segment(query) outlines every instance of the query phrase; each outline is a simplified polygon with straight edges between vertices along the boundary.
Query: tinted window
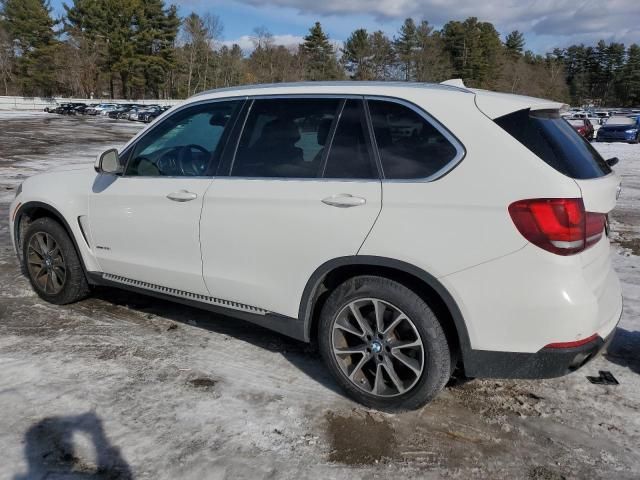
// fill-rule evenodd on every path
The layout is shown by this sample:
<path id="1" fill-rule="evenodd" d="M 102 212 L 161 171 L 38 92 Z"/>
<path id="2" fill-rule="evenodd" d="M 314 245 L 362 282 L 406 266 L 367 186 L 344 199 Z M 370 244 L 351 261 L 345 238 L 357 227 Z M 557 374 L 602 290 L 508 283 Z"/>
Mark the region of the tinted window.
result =
<path id="1" fill-rule="evenodd" d="M 526 147 L 549 165 L 558 171 L 570 177 L 577 179 L 586 179 L 595 178 L 608 174 L 611 170 L 596 150 L 565 121 L 559 116 L 558 112 L 521 110 L 496 119 L 495 122 Z"/>
<path id="2" fill-rule="evenodd" d="M 340 116 L 330 149 L 324 174 L 324 178 L 359 179 L 379 178 L 372 153 L 362 101 L 353 99 L 347 100 Z"/>
<path id="3" fill-rule="evenodd" d="M 179 111 L 167 118 L 139 140 L 135 146 L 126 170 L 125 175 L 134 176 L 201 176 L 215 173 L 216 167 L 223 149 L 230 121 L 241 102 L 236 101 L 217 102 L 195 106 Z"/>
<path id="4" fill-rule="evenodd" d="M 255 99 L 247 117 L 231 172 L 231 176 L 258 177 L 312 178 L 319 176 L 330 129 L 341 101 L 337 99 L 307 99 L 297 98 L 283 99 Z"/>
<path id="5" fill-rule="evenodd" d="M 394 179 L 407 179 L 428 177 L 438 172 L 455 158 L 458 151 L 446 137 L 422 116 L 415 111 L 403 105 L 397 103 L 377 100 L 369 100 L 368 102 L 376 140 L 381 157 L 382 165 L 385 178 Z"/>

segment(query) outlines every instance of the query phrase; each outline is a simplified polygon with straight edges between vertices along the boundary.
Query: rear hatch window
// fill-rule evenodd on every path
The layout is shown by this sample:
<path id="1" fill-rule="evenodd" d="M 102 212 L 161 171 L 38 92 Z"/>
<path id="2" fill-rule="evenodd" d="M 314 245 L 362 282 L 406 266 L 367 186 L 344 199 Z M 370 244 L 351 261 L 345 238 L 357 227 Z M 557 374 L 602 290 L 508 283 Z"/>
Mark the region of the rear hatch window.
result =
<path id="1" fill-rule="evenodd" d="M 557 110 L 552 111 L 546 110 L 534 111 L 524 109 L 496 118 L 496 123 L 541 159 L 556 170 L 574 179 L 591 179 L 601 177 L 610 173 L 611 169 L 600 155 L 587 140 L 580 136 L 568 122 L 561 118 Z"/>

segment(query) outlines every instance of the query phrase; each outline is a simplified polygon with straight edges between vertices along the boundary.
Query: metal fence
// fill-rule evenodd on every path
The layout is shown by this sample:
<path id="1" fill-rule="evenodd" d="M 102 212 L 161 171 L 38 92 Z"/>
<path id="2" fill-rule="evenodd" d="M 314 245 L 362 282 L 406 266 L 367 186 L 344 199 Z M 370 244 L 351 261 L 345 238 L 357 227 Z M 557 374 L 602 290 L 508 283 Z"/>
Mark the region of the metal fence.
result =
<path id="1" fill-rule="evenodd" d="M 46 107 L 53 107 L 61 103 L 73 102 L 92 103 L 124 103 L 149 104 L 172 105 L 179 104 L 182 100 L 160 100 L 156 99 L 136 100 L 132 100 L 116 99 L 112 100 L 106 99 L 90 99 L 72 98 L 52 97 L 54 98 L 38 97 L 6 96 L 0 96 L 0 110 L 21 110 L 42 111 Z"/>

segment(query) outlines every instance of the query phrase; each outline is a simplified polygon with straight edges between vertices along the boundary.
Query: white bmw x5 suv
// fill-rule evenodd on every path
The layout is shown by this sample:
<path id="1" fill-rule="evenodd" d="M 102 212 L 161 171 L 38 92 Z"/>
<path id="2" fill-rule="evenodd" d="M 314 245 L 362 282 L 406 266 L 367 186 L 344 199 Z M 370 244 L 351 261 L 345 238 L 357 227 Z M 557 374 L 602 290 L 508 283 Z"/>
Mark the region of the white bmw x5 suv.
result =
<path id="1" fill-rule="evenodd" d="M 559 116 L 564 105 L 547 100 L 468 89 L 460 86 L 395 83 L 342 82 L 264 85 L 211 91 L 194 97 L 166 113 L 119 150 L 104 151 L 93 168 L 75 167 L 33 176 L 24 182 L 10 208 L 12 238 L 23 268 L 36 292 L 49 303 L 66 304 L 88 296 L 92 285 L 108 285 L 173 299 L 258 324 L 305 342 L 316 341 L 330 371 L 349 396 L 368 406 L 390 410 L 414 409 L 426 403 L 442 389 L 457 366 L 469 377 L 539 378 L 563 375 L 583 365 L 600 351 L 613 334 L 622 312 L 621 288 L 610 262 L 606 215 L 614 208 L 620 183 L 607 162 Z"/>

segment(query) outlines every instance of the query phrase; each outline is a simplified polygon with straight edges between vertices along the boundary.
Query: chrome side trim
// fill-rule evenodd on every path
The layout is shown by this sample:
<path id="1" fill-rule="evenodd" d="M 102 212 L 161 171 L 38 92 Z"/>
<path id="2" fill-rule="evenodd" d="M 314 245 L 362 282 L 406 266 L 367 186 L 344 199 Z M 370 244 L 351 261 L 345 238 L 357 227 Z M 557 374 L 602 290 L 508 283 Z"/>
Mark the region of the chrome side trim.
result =
<path id="1" fill-rule="evenodd" d="M 157 292 L 173 296 L 209 304 L 246 312 L 261 315 L 267 315 L 268 311 L 260 308 L 236 302 L 174 289 L 175 288 L 166 287 L 107 273 L 103 273 L 102 278 L 109 281 Z"/>

